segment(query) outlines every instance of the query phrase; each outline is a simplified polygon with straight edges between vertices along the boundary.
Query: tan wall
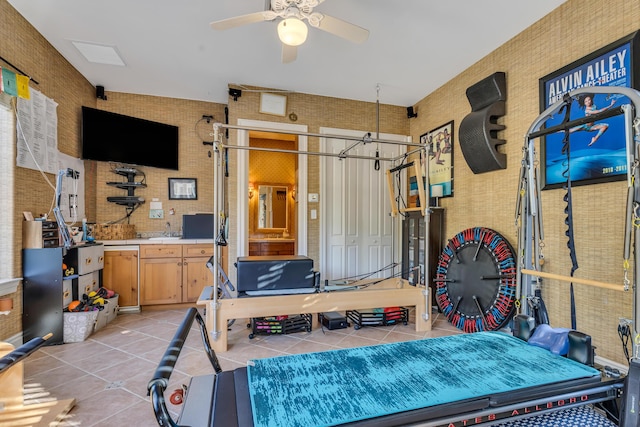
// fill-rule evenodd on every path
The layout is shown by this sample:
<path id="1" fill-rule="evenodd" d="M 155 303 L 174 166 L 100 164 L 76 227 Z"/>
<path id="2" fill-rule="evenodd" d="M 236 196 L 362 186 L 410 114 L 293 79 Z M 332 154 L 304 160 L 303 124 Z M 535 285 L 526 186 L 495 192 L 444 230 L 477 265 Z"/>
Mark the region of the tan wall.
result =
<path id="1" fill-rule="evenodd" d="M 171 232 L 181 231 L 182 215 L 197 212 L 213 212 L 213 164 L 214 156 L 208 157 L 213 148 L 209 145 L 203 145 L 203 136 L 197 134 L 196 123 L 205 115 L 213 115 L 215 121 L 224 121 L 224 105 L 207 102 L 120 93 L 107 91 L 107 101 L 97 101 L 97 108 L 117 113 L 177 126 L 179 127 L 179 171 L 141 166 L 137 168 L 145 173 L 147 188 L 136 189 L 135 195 L 144 197 L 145 201 L 130 217 L 130 223 L 135 224 L 137 233 L 157 233 L 164 232 L 166 223 L 171 222 Z M 94 190 L 97 207 L 96 223 L 105 223 L 123 218 L 126 213 L 124 207 L 107 202 L 107 196 L 126 195 L 126 191 L 107 185 L 108 181 L 120 181 L 123 177 L 119 176 L 111 171 L 113 165 L 108 162 L 88 162 L 96 171 Z M 197 178 L 197 200 L 169 200 L 168 187 L 168 178 Z M 164 219 L 149 219 L 149 211 L 151 198 L 157 198 L 162 204 L 164 212 Z M 175 210 L 175 215 L 168 214 L 171 208 Z"/>
<path id="2" fill-rule="evenodd" d="M 417 104 L 418 117 L 411 120 L 411 134 L 415 140 L 422 134 L 451 120 L 455 121 L 454 170 L 454 197 L 440 199 L 446 210 L 446 235 L 450 238 L 463 229 L 476 226 L 491 227 L 504 235 L 516 246 L 516 228 L 514 224 L 515 205 L 524 136 L 539 113 L 538 80 L 542 77 L 639 29 L 640 25 L 640 1 L 613 0 L 604 5 L 598 0 L 570 0 L 561 7 L 459 75 Z M 623 284 L 623 231 L 626 181 L 577 187 L 573 187 L 573 204 L 575 237 L 579 267 L 575 276 L 619 284 Z M 499 121 L 507 127 L 499 136 L 507 141 L 503 149 L 507 156 L 507 169 L 474 175 L 467 165 L 459 147 L 458 131 L 461 121 L 471 110 L 465 94 L 467 88 L 497 71 L 506 71 L 507 87 L 506 116 Z M 623 363 L 624 358 L 617 332 L 619 317 L 631 318 L 632 294 L 575 285 L 578 329 L 593 335 L 598 355 Z M 542 191 L 543 214 L 545 229 L 545 271 L 569 276 L 571 265 L 565 238 L 563 189 Z M 552 326 L 570 327 L 569 283 L 547 280 L 542 287 Z"/>
<path id="3" fill-rule="evenodd" d="M 4 0 L 0 0 L 0 55 L 36 80 L 38 84 L 31 82 L 30 87 L 41 92 L 58 103 L 57 111 L 58 121 L 58 148 L 60 152 L 79 158 L 80 105 L 95 106 L 95 89 L 29 24 Z M 15 174 L 14 210 L 12 217 L 14 222 L 13 255 L 13 265 L 14 277 L 21 277 L 22 219 L 22 211 L 30 211 L 36 214 L 51 212 L 54 191 L 45 181 L 41 174 L 34 170 L 17 167 Z M 11 314 L 0 319 L 0 337 L 4 338 L 13 336 L 21 331 L 22 293 L 21 288 L 13 295 L 14 309 Z M 48 181 L 55 187 L 56 177 L 51 174 L 46 174 Z M 0 254 L 3 260 L 10 259 L 9 254 Z M 7 66 L 0 62 L 0 66 Z"/>

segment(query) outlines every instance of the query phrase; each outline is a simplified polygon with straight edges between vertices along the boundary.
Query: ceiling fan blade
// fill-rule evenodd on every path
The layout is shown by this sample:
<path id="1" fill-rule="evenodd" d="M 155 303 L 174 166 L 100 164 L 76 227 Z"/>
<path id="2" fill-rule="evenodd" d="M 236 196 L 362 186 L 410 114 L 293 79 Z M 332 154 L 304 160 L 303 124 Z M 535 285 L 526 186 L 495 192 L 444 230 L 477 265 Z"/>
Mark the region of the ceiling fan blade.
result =
<path id="1" fill-rule="evenodd" d="M 297 56 L 297 46 L 292 46 L 282 43 L 282 63 L 287 64 L 285 63 L 290 63 L 296 60 Z"/>
<path id="2" fill-rule="evenodd" d="M 217 21 L 211 22 L 210 25 L 213 29 L 220 30 L 225 30 L 236 27 L 248 24 L 265 21 L 269 21 L 274 19 L 277 15 L 272 11 L 262 11 L 253 13 L 225 19 Z"/>
<path id="3" fill-rule="evenodd" d="M 317 26 L 317 28 L 335 35 L 355 43 L 362 43 L 368 39 L 369 31 L 363 28 L 337 18 L 322 14 L 322 18 Z"/>

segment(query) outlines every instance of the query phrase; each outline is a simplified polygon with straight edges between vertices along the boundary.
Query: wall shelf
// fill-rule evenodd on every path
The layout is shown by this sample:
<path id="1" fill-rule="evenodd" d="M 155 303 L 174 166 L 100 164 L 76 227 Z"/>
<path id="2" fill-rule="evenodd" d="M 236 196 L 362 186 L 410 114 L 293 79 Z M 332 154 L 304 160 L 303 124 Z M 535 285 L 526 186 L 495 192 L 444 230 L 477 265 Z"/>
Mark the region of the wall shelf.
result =
<path id="1" fill-rule="evenodd" d="M 126 177 L 127 181 L 116 181 L 107 182 L 106 185 L 117 187 L 117 188 L 127 190 L 127 196 L 111 196 L 106 198 L 108 202 L 128 207 L 126 209 L 133 209 L 138 205 L 144 203 L 144 198 L 135 195 L 135 190 L 139 188 L 146 188 L 146 183 L 144 183 L 144 174 L 135 168 L 123 167 L 121 168 L 116 168 L 111 171 L 114 173 Z M 136 181 L 136 176 L 143 175 L 143 181 Z"/>
<path id="2" fill-rule="evenodd" d="M 0 279 L 0 296 L 5 296 L 17 292 L 17 287 L 20 282 L 23 278 L 13 278 L 9 279 Z"/>

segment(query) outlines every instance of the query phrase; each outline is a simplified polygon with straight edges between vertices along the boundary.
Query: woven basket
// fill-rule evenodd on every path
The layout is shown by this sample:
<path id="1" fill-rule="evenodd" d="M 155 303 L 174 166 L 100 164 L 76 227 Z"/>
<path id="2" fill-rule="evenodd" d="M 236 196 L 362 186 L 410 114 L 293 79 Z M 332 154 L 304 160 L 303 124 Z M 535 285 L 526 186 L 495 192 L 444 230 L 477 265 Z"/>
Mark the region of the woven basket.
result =
<path id="1" fill-rule="evenodd" d="M 93 237 L 97 240 L 123 240 L 136 238 L 136 230 L 134 224 L 95 224 L 93 228 Z"/>

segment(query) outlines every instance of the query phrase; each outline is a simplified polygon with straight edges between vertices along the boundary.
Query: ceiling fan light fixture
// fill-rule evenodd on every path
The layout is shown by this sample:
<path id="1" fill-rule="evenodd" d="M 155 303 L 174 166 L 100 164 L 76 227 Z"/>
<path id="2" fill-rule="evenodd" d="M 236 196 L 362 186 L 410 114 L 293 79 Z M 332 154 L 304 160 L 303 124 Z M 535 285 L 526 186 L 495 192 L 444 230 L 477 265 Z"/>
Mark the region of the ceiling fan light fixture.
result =
<path id="1" fill-rule="evenodd" d="M 279 23 L 277 28 L 279 37 L 282 43 L 292 46 L 299 46 L 305 42 L 308 34 L 308 29 L 305 23 L 296 18 L 288 18 L 283 20 Z"/>

